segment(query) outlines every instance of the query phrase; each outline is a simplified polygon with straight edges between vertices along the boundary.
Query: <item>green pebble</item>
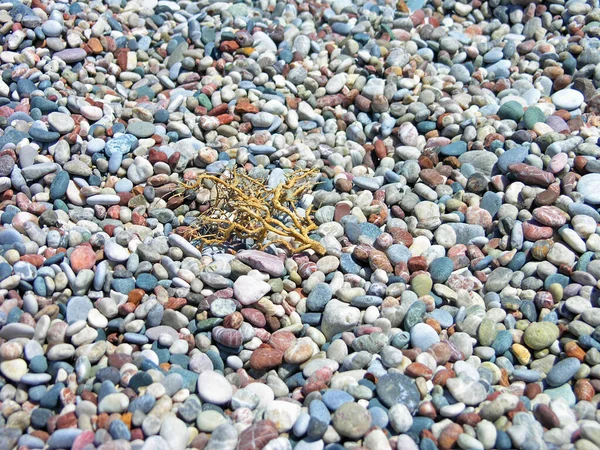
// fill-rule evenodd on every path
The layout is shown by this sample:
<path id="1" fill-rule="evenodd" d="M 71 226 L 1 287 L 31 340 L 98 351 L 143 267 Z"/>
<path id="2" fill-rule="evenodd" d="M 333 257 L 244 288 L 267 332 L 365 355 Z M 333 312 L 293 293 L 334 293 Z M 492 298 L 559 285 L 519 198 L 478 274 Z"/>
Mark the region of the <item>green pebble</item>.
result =
<path id="1" fill-rule="evenodd" d="M 411 287 L 414 292 L 420 297 L 429 294 L 431 291 L 433 284 L 432 280 L 429 275 L 425 274 L 420 274 L 413 278 L 411 283 Z"/>
<path id="2" fill-rule="evenodd" d="M 502 120 L 507 119 L 519 122 L 518 121 L 522 118 L 524 113 L 523 108 L 521 104 L 515 101 L 508 101 L 502 105 L 498 111 L 498 115 Z"/>
<path id="3" fill-rule="evenodd" d="M 198 97 L 198 101 L 200 105 L 204 107 L 208 110 L 210 111 L 213 107 L 211 102 L 207 95 L 206 95 L 202 93 Z"/>
<path id="4" fill-rule="evenodd" d="M 535 124 L 540 122 L 545 123 L 546 119 L 545 115 L 540 108 L 534 106 L 528 108 L 523 115 L 523 119 L 528 130 L 533 128 Z"/>
<path id="5" fill-rule="evenodd" d="M 268 282 L 269 285 L 271 285 L 271 290 L 276 293 L 281 293 L 283 290 L 283 280 L 280 278 L 276 278 L 274 279 L 270 279 Z"/>
<path id="6" fill-rule="evenodd" d="M 552 283 L 554 284 L 551 284 L 548 290 L 552 296 L 555 303 L 560 302 L 563 298 L 563 288 L 560 284 L 556 283 Z"/>
<path id="7" fill-rule="evenodd" d="M 535 350 L 541 350 L 546 348 L 556 341 L 559 335 L 559 331 L 558 326 L 550 322 L 535 322 L 525 329 L 524 337 L 524 341 L 527 346 Z"/>
<path id="8" fill-rule="evenodd" d="M 497 336 L 498 330 L 494 321 L 488 318 L 486 318 L 481 321 L 478 331 L 478 338 L 480 345 L 485 346 L 489 346 L 493 343 Z"/>

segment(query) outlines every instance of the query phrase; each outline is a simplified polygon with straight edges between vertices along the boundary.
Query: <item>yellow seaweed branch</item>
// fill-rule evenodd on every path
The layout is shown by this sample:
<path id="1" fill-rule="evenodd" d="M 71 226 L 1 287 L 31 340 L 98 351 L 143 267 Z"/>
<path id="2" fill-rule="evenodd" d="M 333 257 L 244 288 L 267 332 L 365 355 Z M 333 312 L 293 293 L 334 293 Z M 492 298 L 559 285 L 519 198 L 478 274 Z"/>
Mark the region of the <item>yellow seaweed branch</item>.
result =
<path id="1" fill-rule="evenodd" d="M 257 247 L 262 249 L 272 244 L 281 245 L 292 254 L 311 249 L 320 255 L 325 254 L 325 248 L 318 242 L 309 237 L 309 233 L 317 229 L 317 225 L 313 222 L 310 206 L 303 214 L 299 214 L 296 205 L 303 195 L 313 187 L 318 170 L 314 169 L 302 170 L 295 170 L 287 175 L 285 181 L 273 188 L 267 185 L 266 181 L 252 178 L 242 168 L 236 168 L 219 176 L 206 173 L 201 174 L 193 181 L 180 183 L 182 190 L 177 195 L 188 195 L 196 193 L 200 189 L 211 188 L 211 198 L 209 206 L 189 227 L 184 236 L 189 240 L 199 246 L 221 245 L 238 240 L 252 239 Z M 274 237 L 269 239 L 269 232 Z"/>

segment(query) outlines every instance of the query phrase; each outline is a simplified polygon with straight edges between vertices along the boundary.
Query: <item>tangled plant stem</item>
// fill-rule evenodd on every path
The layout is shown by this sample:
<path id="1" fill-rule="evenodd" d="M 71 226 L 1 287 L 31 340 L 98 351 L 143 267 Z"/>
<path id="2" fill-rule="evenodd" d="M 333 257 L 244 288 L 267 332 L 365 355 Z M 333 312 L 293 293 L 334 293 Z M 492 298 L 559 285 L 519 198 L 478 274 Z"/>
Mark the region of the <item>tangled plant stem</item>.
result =
<path id="1" fill-rule="evenodd" d="M 194 181 L 180 184 L 184 191 L 181 195 L 195 195 L 200 189 L 213 188 L 209 208 L 201 214 L 185 233 L 186 238 L 200 247 L 205 246 L 231 244 L 235 240 L 243 240 L 252 239 L 260 250 L 272 244 L 281 245 L 291 253 L 298 253 L 310 249 L 321 255 L 325 254 L 325 248 L 318 242 L 309 237 L 309 233 L 317 229 L 317 225 L 312 221 L 312 206 L 302 213 L 295 207 L 301 197 L 315 185 L 314 179 L 318 173 L 316 169 L 296 170 L 287 175 L 286 180 L 273 188 L 268 186 L 265 180 L 258 180 L 251 177 L 238 167 L 220 176 L 206 173 L 199 175 Z"/>

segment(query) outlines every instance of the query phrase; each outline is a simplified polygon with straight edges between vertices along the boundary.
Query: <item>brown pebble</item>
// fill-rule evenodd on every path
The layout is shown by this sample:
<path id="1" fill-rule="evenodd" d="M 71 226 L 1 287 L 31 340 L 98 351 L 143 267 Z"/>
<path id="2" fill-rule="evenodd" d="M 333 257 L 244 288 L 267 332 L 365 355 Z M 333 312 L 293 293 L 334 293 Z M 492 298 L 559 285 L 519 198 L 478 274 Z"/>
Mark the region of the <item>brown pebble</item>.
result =
<path id="1" fill-rule="evenodd" d="M 591 402 L 596 393 L 594 387 L 590 381 L 586 379 L 580 379 L 576 381 L 573 389 L 576 397 L 578 401 L 587 401 Z"/>
<path id="2" fill-rule="evenodd" d="M 463 433 L 463 428 L 459 425 L 455 423 L 450 423 L 447 427 L 443 429 L 439 436 L 438 441 L 438 445 L 440 449 L 445 450 L 449 450 L 453 448 L 457 442 L 459 435 Z"/>
<path id="3" fill-rule="evenodd" d="M 534 416 L 544 427 L 549 429 L 556 428 L 560 426 L 560 422 L 558 418 L 555 414 L 550 407 L 544 404 L 538 404 L 534 411 Z"/>

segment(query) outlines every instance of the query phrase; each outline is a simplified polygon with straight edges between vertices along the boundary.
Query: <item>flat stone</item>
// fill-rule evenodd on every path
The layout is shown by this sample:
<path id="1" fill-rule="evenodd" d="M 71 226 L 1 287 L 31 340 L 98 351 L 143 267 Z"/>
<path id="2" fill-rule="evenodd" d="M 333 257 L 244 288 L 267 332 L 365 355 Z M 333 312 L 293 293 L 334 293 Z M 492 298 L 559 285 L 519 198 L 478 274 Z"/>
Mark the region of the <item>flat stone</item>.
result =
<path id="1" fill-rule="evenodd" d="M 236 258 L 254 269 L 265 272 L 274 277 L 281 277 L 285 272 L 285 268 L 281 259 L 274 255 L 269 254 L 265 252 L 254 250 L 247 250 L 237 253 Z"/>
<path id="2" fill-rule="evenodd" d="M 209 370 L 201 373 L 198 378 L 198 384 L 197 384 L 199 396 L 203 401 L 219 405 L 227 404 L 231 399 L 233 395 L 233 390 L 228 380 L 222 375 L 217 372 Z"/>
<path id="3" fill-rule="evenodd" d="M 407 376 L 396 372 L 392 372 L 384 375 L 378 380 L 376 388 L 378 396 L 382 403 L 388 407 L 398 403 L 406 405 L 410 412 L 414 413 L 420 401 L 420 395 L 414 381 Z"/>
<path id="4" fill-rule="evenodd" d="M 238 277 L 234 284 L 233 289 L 235 298 L 241 302 L 244 306 L 250 305 L 258 301 L 269 292 L 271 291 L 271 285 L 254 277 L 243 275 Z"/>

